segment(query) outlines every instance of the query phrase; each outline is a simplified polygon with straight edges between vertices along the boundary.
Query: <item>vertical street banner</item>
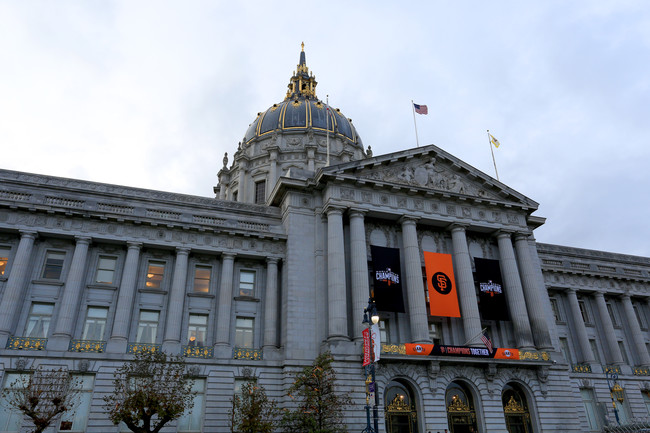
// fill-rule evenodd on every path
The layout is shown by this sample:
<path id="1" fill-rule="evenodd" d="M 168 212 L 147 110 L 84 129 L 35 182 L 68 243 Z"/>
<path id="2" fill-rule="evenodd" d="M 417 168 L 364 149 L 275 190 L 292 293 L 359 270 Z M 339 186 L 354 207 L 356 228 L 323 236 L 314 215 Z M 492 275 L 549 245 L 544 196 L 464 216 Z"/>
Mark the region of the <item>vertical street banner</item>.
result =
<path id="1" fill-rule="evenodd" d="M 479 308 L 482 318 L 486 320 L 509 320 L 509 315 L 505 296 L 500 268 L 498 260 L 475 258 L 476 277 L 479 287 Z"/>
<path id="2" fill-rule="evenodd" d="M 363 342 L 363 361 L 362 366 L 368 366 L 371 362 L 371 341 L 370 330 L 367 328 L 362 330 Z"/>
<path id="3" fill-rule="evenodd" d="M 399 249 L 375 246 L 371 245 L 371 250 L 373 269 L 374 298 L 377 309 L 381 311 L 400 312 L 405 312 L 402 291 L 401 279 L 400 256 Z"/>
<path id="4" fill-rule="evenodd" d="M 453 270 L 452 255 L 423 251 L 427 278 L 427 287 L 429 296 L 430 312 L 431 316 L 454 317 L 461 317 L 455 280 Z"/>
<path id="5" fill-rule="evenodd" d="M 381 342 L 379 326 L 378 324 L 373 324 L 370 328 L 371 340 L 373 351 L 373 362 L 376 362 L 380 360 L 381 346 Z"/>

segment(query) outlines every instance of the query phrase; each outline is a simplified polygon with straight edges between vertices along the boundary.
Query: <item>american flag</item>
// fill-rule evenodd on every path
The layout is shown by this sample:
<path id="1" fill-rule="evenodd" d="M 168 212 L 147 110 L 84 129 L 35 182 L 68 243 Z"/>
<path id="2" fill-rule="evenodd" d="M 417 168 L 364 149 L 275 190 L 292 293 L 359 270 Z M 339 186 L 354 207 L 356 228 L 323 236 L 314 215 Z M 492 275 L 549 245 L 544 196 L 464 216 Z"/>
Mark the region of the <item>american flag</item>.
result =
<path id="1" fill-rule="evenodd" d="M 419 114 L 426 115 L 428 114 L 428 109 L 427 105 L 421 105 L 413 103 L 415 112 Z"/>
<path id="2" fill-rule="evenodd" d="M 486 331 L 483 331 L 481 334 L 481 339 L 484 344 L 491 354 L 493 351 L 493 347 L 492 342 L 488 335 Z"/>

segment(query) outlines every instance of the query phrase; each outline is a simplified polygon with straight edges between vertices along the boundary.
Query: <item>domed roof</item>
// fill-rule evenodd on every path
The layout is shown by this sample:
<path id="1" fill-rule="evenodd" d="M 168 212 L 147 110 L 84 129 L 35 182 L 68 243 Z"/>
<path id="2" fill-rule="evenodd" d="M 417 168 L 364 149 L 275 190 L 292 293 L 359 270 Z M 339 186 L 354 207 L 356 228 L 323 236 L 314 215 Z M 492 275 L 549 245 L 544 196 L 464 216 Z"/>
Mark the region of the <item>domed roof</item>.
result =
<path id="1" fill-rule="evenodd" d="M 304 44 L 303 44 L 299 63 L 289 83 L 286 98 L 282 102 L 274 104 L 264 112 L 258 113 L 257 117 L 249 127 L 244 138 L 244 144 L 274 132 L 303 133 L 310 130 L 319 135 L 327 135 L 328 130 L 332 137 L 338 137 L 351 143 L 362 146 L 361 141 L 350 119 L 346 118 L 338 109 L 333 109 L 316 97 L 315 89 L 317 83 L 314 76 L 310 74 L 305 61 Z"/>

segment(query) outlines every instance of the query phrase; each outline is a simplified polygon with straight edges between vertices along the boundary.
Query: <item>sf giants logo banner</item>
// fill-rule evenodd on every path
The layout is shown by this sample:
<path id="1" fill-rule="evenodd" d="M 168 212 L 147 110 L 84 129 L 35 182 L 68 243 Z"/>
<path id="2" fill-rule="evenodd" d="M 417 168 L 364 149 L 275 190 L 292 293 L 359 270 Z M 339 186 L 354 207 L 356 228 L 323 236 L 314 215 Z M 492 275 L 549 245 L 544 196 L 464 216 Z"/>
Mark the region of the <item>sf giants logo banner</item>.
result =
<path id="1" fill-rule="evenodd" d="M 377 309 L 381 311 L 404 312 L 404 306 L 402 294 L 400 259 L 399 249 L 382 247 L 371 245 L 371 251 L 373 267 L 373 274 L 374 298 L 376 303 Z"/>
<path id="2" fill-rule="evenodd" d="M 479 308 L 482 318 L 486 320 L 508 320 L 509 316 L 500 269 L 499 261 L 495 260 L 478 258 L 474 257 L 476 271 L 475 275 L 479 288 Z"/>
<path id="3" fill-rule="evenodd" d="M 452 256 L 448 254 L 435 253 L 424 251 L 424 255 L 427 278 L 427 286 L 429 295 L 430 307 L 430 314 L 433 316 L 456 317 L 461 317 L 459 307 L 455 281 L 453 271 Z"/>

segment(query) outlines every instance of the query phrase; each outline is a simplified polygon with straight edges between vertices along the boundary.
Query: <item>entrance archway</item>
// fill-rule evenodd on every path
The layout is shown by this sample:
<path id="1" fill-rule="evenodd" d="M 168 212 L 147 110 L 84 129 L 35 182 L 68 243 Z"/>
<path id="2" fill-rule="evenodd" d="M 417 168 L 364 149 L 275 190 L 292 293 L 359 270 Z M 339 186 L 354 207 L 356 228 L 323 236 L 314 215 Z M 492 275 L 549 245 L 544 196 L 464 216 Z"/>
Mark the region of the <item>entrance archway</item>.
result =
<path id="1" fill-rule="evenodd" d="M 451 382 L 447 388 L 445 396 L 449 428 L 451 433 L 478 433 L 476 412 L 472 395 L 468 388 L 460 382 Z"/>
<path id="2" fill-rule="evenodd" d="M 417 410 L 413 391 L 409 385 L 399 380 L 394 380 L 389 383 L 385 392 L 385 407 L 386 429 L 387 433 L 418 433 L 417 422 Z"/>
<path id="3" fill-rule="evenodd" d="M 524 392 L 517 384 L 513 383 L 505 384 L 502 394 L 502 401 L 507 431 L 510 433 L 533 433 L 529 406 Z"/>

